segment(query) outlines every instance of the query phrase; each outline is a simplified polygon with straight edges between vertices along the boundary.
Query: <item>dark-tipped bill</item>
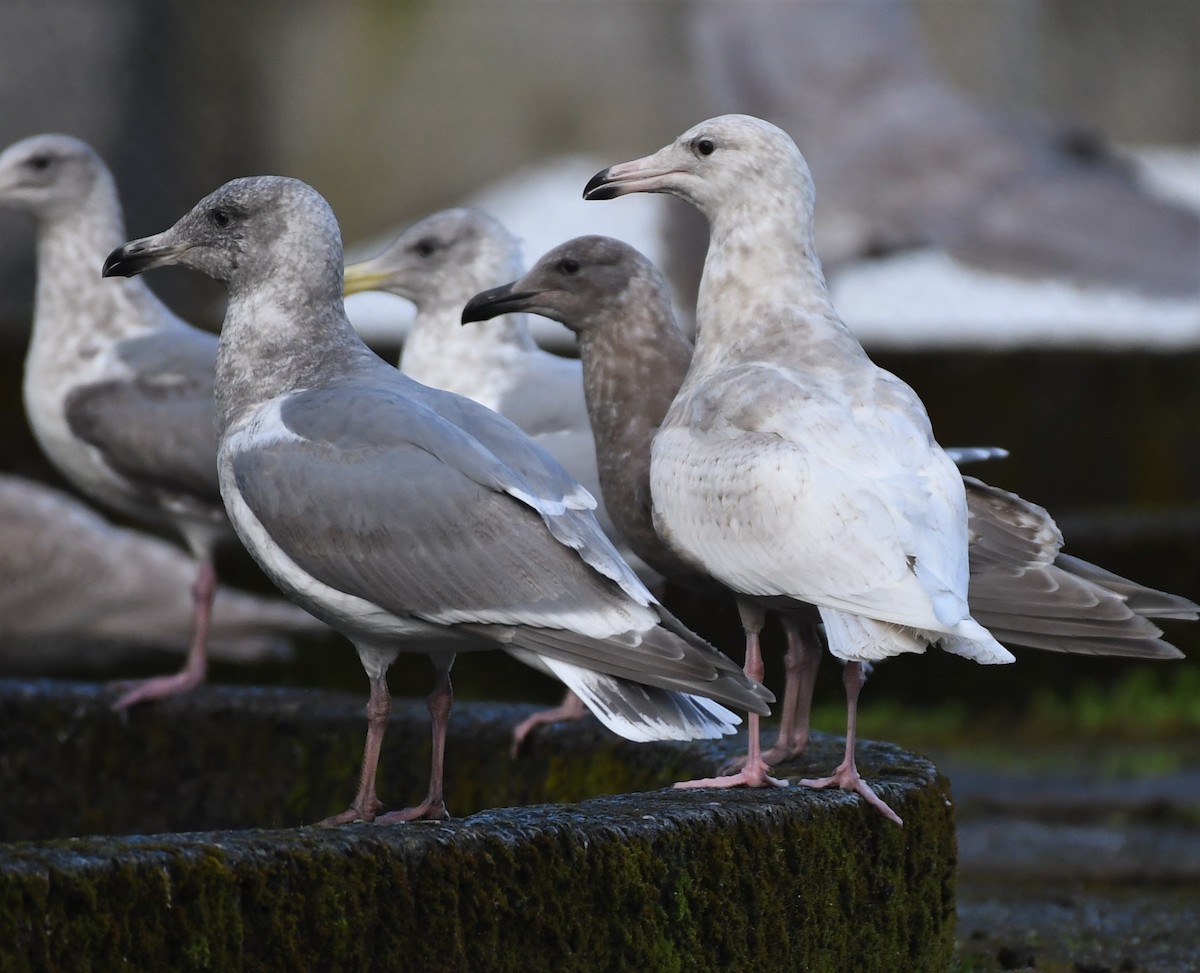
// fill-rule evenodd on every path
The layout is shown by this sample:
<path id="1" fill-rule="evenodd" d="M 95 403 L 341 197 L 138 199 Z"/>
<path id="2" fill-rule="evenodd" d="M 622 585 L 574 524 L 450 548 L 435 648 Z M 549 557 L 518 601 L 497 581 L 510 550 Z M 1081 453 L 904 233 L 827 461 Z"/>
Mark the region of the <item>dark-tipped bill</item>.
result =
<path id="1" fill-rule="evenodd" d="M 152 268 L 174 263 L 186 247 L 177 244 L 161 242 L 161 234 L 128 242 L 110 253 L 103 265 L 102 276 L 107 278 L 117 276 L 130 277 Z"/>
<path id="2" fill-rule="evenodd" d="M 677 170 L 661 166 L 657 155 L 611 166 L 592 177 L 584 188 L 583 196 L 585 200 L 606 200 L 637 192 L 662 192 L 661 179 Z"/>
<path id="3" fill-rule="evenodd" d="M 481 292 L 471 299 L 464 307 L 461 319 L 462 324 L 488 320 L 503 314 L 524 311 L 531 300 L 537 297 L 538 292 L 518 292 L 513 290 L 513 284 L 509 283 Z"/>

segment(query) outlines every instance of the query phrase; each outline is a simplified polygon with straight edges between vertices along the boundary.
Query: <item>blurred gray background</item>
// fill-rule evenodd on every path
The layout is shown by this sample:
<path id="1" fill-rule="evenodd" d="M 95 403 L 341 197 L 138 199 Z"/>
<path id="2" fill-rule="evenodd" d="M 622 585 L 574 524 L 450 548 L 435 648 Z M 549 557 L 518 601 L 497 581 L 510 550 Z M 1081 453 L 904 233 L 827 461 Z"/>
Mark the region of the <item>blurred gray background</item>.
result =
<path id="1" fill-rule="evenodd" d="M 333 204 L 348 242 L 362 239 L 448 204 L 522 165 L 550 154 L 582 151 L 614 162 L 650 151 L 713 111 L 710 70 L 693 41 L 696 23 L 713 4 L 694 1 L 592 2 L 577 0 L 416 0 L 164 3 L 159 0 L 7 0 L 0 12 L 0 145 L 40 131 L 63 131 L 89 140 L 116 171 L 132 236 L 162 229 L 205 193 L 233 176 L 267 172 L 293 175 L 313 183 Z M 913 0 L 916 19 L 930 54 L 952 83 L 984 105 L 1067 118 L 1125 144 L 1200 143 L 1200 6 L 1189 0 Z M 8 321 L 28 314 L 31 287 L 29 231 L 22 221 L 5 216 L 0 233 L 0 311 Z M 805 9 L 897 7 L 879 0 L 797 0 L 788 6 Z"/>

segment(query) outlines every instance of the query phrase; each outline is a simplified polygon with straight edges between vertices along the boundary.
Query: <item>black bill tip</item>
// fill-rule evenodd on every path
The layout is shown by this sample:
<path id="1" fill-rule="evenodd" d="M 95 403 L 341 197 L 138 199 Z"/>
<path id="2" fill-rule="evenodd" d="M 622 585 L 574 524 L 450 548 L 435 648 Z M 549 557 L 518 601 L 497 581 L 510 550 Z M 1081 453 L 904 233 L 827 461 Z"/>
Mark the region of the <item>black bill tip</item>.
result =
<path id="1" fill-rule="evenodd" d="M 112 251 L 105 260 L 102 269 L 102 277 L 106 278 L 118 276 L 125 277 L 132 277 L 148 267 L 153 262 L 153 254 L 139 241 L 134 241 L 117 248 Z"/>
<path id="2" fill-rule="evenodd" d="M 471 299 L 462 309 L 461 324 L 489 320 L 502 314 L 525 310 L 528 301 L 536 296 L 536 292 L 519 292 L 513 290 L 513 284 L 509 283 L 481 292 Z"/>
<path id="3" fill-rule="evenodd" d="M 583 199 L 588 200 L 607 200 L 615 198 L 618 194 L 615 185 L 609 183 L 609 175 L 611 166 L 595 174 L 586 185 L 583 192 Z"/>

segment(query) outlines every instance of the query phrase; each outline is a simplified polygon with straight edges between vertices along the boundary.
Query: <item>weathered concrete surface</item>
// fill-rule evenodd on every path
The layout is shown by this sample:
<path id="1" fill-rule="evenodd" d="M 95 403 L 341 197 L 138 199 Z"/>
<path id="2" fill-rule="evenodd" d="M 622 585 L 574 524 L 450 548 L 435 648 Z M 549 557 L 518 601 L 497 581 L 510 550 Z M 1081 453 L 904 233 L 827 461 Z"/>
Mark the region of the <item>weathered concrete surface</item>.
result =
<path id="1" fill-rule="evenodd" d="M 344 807 L 353 789 L 364 727 L 362 702 L 288 690 L 206 689 L 190 698 L 146 707 L 124 719 L 109 713 L 99 690 L 83 684 L 0 682 L 0 823 L 10 844 L 0 846 L 0 970 L 135 969 L 539 970 L 562 969 L 938 970 L 947 967 L 953 943 L 955 846 L 948 784 L 927 761 L 885 744 L 864 744 L 859 765 L 908 823 L 899 830 L 851 796 L 801 789 L 726 792 L 665 790 L 505 810 L 479 809 L 535 801 L 576 801 L 600 792 L 657 789 L 682 776 L 707 772 L 737 746 L 631 745 L 604 732 L 591 720 L 542 733 L 516 763 L 506 757 L 509 726 L 527 707 L 458 706 L 448 744 L 449 804 L 462 818 L 443 824 L 325 829 L 290 827 Z M 428 735 L 423 705 L 396 706 L 380 772 L 381 792 L 395 805 L 420 795 L 425 783 Z M 821 738 L 791 776 L 829 770 L 839 758 L 839 740 Z M 12 841 L 87 832 L 139 832 L 141 836 Z"/>

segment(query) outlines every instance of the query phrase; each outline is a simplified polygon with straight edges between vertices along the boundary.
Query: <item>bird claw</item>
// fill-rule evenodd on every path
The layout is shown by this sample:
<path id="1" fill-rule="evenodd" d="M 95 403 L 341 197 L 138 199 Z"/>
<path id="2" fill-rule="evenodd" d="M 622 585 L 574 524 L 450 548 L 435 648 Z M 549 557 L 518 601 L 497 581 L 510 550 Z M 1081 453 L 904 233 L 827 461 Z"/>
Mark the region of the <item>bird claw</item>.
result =
<path id="1" fill-rule="evenodd" d="M 376 820 L 376 816 L 384 806 L 382 802 L 377 800 L 372 800 L 370 804 L 374 806 L 368 811 L 354 803 L 348 809 L 338 814 L 323 819 L 316 824 L 317 827 L 332 827 L 357 822 L 369 823 Z"/>
<path id="2" fill-rule="evenodd" d="M 426 800 L 419 805 L 412 807 L 383 814 L 375 817 L 374 823 L 382 825 L 421 820 L 442 821 L 449 820 L 450 816 L 443 800 L 430 801 Z"/>
<path id="3" fill-rule="evenodd" d="M 807 738 L 801 742 L 789 744 L 779 742 L 761 754 L 762 762 L 770 768 L 802 756 L 807 746 Z M 724 775 L 732 775 L 744 768 L 748 759 L 749 754 L 742 754 L 728 760 L 718 769 L 718 773 Z"/>
<path id="4" fill-rule="evenodd" d="M 743 786 L 753 788 L 772 786 L 773 787 L 787 787 L 790 783 L 785 779 L 774 778 L 768 774 L 770 768 L 762 760 L 748 767 L 744 766 L 735 774 L 677 782 L 673 786 L 677 789 L 716 788 L 722 789 Z"/>
<path id="5" fill-rule="evenodd" d="M 833 775 L 817 779 L 802 779 L 799 783 L 803 786 L 820 789 L 836 786 L 845 791 L 856 793 L 889 820 L 902 828 L 903 820 L 874 791 L 859 775 L 854 765 L 841 764 L 835 771 Z"/>

